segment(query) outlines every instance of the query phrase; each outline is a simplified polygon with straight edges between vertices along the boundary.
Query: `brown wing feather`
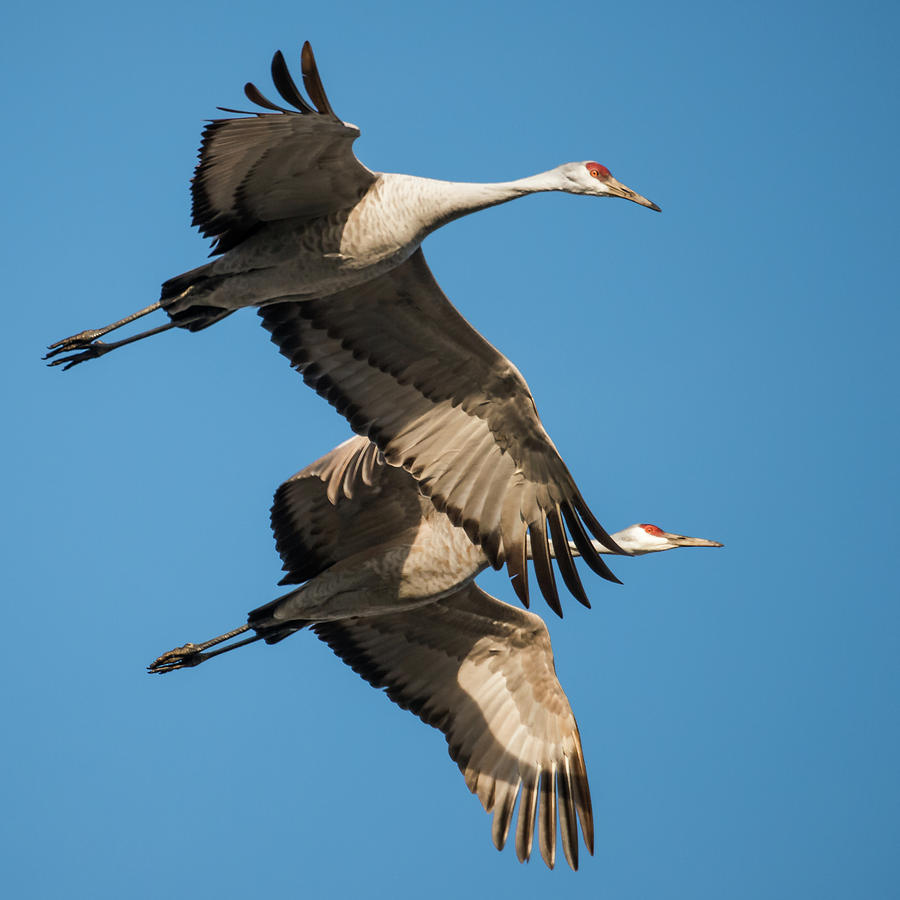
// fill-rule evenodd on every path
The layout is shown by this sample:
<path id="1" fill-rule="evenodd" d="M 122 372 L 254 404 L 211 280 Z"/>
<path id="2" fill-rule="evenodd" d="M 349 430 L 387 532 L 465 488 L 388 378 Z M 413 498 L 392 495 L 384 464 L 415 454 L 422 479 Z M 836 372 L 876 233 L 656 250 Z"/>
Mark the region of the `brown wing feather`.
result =
<path id="1" fill-rule="evenodd" d="M 402 470 L 386 465 L 378 448 L 365 438 L 354 437 L 294 475 L 277 489 L 271 512 L 271 521 L 277 548 L 287 573 L 280 584 L 298 584 L 314 577 L 338 561 L 388 540 L 420 522 L 423 502 L 412 477 Z"/>
<path id="2" fill-rule="evenodd" d="M 440 291 L 419 249 L 406 263 L 370 282 L 323 299 L 273 305 L 259 310 L 265 328 L 308 383 L 349 419 L 352 429 L 376 442 L 390 464 L 405 467 L 419 483 L 419 488 L 482 548 L 495 568 L 507 562 L 520 598 L 527 604 L 527 580 L 520 553 L 527 529 L 545 535 L 547 516 L 553 516 L 551 535 L 555 556 L 568 558 L 562 567 L 566 582 L 580 600 L 585 600 L 560 517 L 572 528 L 589 565 L 605 577 L 616 580 L 589 542 L 581 539 L 585 524 L 610 550 L 618 548 L 592 516 L 573 479 L 541 423 L 526 383 L 514 365 L 471 327 Z M 549 552 L 535 554 L 536 573 L 543 593 L 555 611 L 558 605 Z"/>
<path id="3" fill-rule="evenodd" d="M 530 857 L 536 817 L 539 824 L 539 841 L 543 857 L 552 867 L 555 856 L 557 806 L 566 858 L 574 869 L 578 864 L 578 841 L 575 823 L 580 819 L 584 835 L 592 841 L 593 825 L 580 738 L 571 707 L 556 677 L 549 635 L 540 617 L 496 600 L 473 584 L 431 605 L 405 612 L 316 624 L 312 629 L 350 666 L 376 688 L 385 688 L 389 698 L 445 733 L 451 756 L 458 764 L 470 789 L 494 817 L 492 836 L 499 850 L 505 845 L 517 795 L 522 794 L 515 841 L 520 859 Z M 585 779 L 574 788 L 572 775 Z"/>
<path id="4" fill-rule="evenodd" d="M 329 102 L 320 77 L 310 43 L 306 41 L 303 46 L 301 54 L 301 65 L 304 84 L 313 102 L 320 113 L 330 115 L 337 119 Z"/>
<path id="5" fill-rule="evenodd" d="M 237 245 L 262 224 L 282 219 L 319 216 L 354 205 L 377 177 L 352 154 L 352 143 L 360 133 L 356 127 L 340 121 L 327 102 L 313 60 L 314 90 L 309 93 L 316 108 L 304 99 L 290 74 L 280 51 L 273 57 L 272 72 L 274 85 L 291 110 L 270 101 L 250 82 L 244 88 L 249 100 L 272 113 L 250 113 L 247 117 L 212 120 L 204 129 L 198 162 L 192 183 L 193 222 L 205 237 L 215 238 L 214 253 L 222 253 Z M 308 82 L 304 55 L 304 79 Z"/>

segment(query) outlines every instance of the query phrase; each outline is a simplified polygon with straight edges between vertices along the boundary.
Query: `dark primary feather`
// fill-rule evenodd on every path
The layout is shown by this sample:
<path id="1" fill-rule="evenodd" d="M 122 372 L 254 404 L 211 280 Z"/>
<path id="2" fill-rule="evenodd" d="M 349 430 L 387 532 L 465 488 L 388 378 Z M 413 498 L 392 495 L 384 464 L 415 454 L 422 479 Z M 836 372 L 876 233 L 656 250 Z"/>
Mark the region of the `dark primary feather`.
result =
<path id="1" fill-rule="evenodd" d="M 274 83 L 281 96 L 301 112 L 311 114 L 315 112 L 314 108 L 310 106 L 302 96 L 291 75 L 283 55 L 281 51 L 277 51 L 273 57 L 271 70 Z"/>
<path id="2" fill-rule="evenodd" d="M 375 687 L 385 688 L 390 699 L 445 733 L 450 754 L 486 810 L 494 813 L 492 836 L 499 850 L 505 845 L 517 796 L 521 794 L 515 846 L 521 860 L 530 858 L 536 820 L 541 854 L 551 868 L 555 860 L 557 808 L 563 851 L 573 870 L 578 866 L 577 824 L 580 820 L 586 846 L 593 853 L 593 825 L 589 790 L 578 728 L 567 699 L 556 677 L 549 635 L 541 618 L 495 599 L 473 584 L 435 603 L 405 612 L 313 624 L 313 630 L 352 668 Z"/>
<path id="3" fill-rule="evenodd" d="M 405 467 L 417 481 L 421 490 L 483 549 L 491 564 L 498 568 L 506 563 L 518 596 L 528 605 L 527 570 L 523 562 L 526 531 L 532 532 L 535 568 L 541 590 L 554 611 L 560 611 L 546 535 L 547 517 L 552 515 L 551 538 L 567 584 L 582 602 L 586 600 L 559 515 L 563 516 L 588 564 L 604 577 L 616 580 L 584 535 L 585 524 L 611 550 L 619 549 L 593 517 L 541 422 L 526 383 L 514 365 L 474 330 L 442 294 L 419 249 L 408 261 L 372 281 L 321 299 L 263 307 L 259 312 L 274 341 L 311 386 L 348 419 L 353 429 L 376 443 L 390 464 Z"/>
<path id="4" fill-rule="evenodd" d="M 321 114 L 327 114 L 337 118 L 333 111 L 327 97 L 316 65 L 314 55 L 310 44 L 307 40 L 302 48 L 301 57 L 301 65 L 304 84 L 312 100 Z"/>
<path id="5" fill-rule="evenodd" d="M 293 112 L 270 101 L 253 83 L 249 82 L 244 85 L 245 96 L 254 103 L 262 107 L 280 113 L 289 114 Z"/>
<path id="6" fill-rule="evenodd" d="M 590 603 L 585 592 L 571 555 L 567 553 L 556 557 L 564 582 L 569 590 L 581 604 L 590 609 Z M 559 546 L 567 540 L 566 534 L 563 527 L 559 506 L 548 514 L 547 521 L 550 528 L 552 543 L 554 547 Z"/>

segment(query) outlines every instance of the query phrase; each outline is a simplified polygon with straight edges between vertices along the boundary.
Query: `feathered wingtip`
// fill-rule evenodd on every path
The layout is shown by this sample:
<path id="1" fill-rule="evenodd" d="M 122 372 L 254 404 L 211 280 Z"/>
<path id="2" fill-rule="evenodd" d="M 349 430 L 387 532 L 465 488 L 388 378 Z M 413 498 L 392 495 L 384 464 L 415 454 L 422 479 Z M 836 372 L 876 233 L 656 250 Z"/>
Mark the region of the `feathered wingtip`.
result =
<path id="1" fill-rule="evenodd" d="M 294 109 L 288 109 L 273 102 L 250 80 L 244 86 L 244 93 L 250 102 L 269 110 L 279 113 L 329 116 L 336 121 L 340 121 L 328 101 L 309 41 L 306 41 L 300 54 L 300 67 L 303 74 L 303 83 L 312 103 L 306 100 L 295 82 L 282 52 L 277 49 L 272 59 L 272 81 L 281 98 Z M 219 106 L 225 112 L 241 112 L 243 111 Z"/>
<path id="2" fill-rule="evenodd" d="M 311 102 L 304 98 L 291 74 L 284 56 L 280 50 L 274 53 L 271 65 L 271 72 L 273 83 L 280 96 L 292 109 L 287 108 L 272 101 L 262 93 L 254 83 L 248 81 L 244 87 L 245 96 L 254 104 L 270 111 L 285 114 L 325 115 L 337 121 L 341 121 L 334 111 L 326 95 L 317 67 L 310 43 L 306 41 L 301 52 L 301 68 L 303 81 Z M 224 112 L 252 115 L 262 114 L 224 107 L 217 107 Z"/>
<path id="3" fill-rule="evenodd" d="M 615 553 L 624 553 L 594 518 L 582 500 L 581 506 L 577 511 L 568 503 L 557 504 L 546 519 L 533 522 L 527 528 L 535 574 L 542 594 L 550 607 L 558 616 L 563 617 L 553 565 L 554 558 L 566 587 L 579 602 L 587 608 L 591 606 L 576 566 L 566 532 L 566 526 L 578 551 L 594 572 L 606 580 L 622 584 L 597 552 L 580 517 L 585 516 L 587 525 L 602 543 Z M 530 606 L 526 545 L 524 539 L 521 543 L 509 549 L 505 556 L 505 562 L 515 593 L 525 608 Z"/>
<path id="4" fill-rule="evenodd" d="M 301 67 L 305 86 L 310 97 L 320 113 L 330 115 L 337 118 L 329 102 L 320 78 L 311 45 L 307 40 L 303 46 L 301 53 Z"/>

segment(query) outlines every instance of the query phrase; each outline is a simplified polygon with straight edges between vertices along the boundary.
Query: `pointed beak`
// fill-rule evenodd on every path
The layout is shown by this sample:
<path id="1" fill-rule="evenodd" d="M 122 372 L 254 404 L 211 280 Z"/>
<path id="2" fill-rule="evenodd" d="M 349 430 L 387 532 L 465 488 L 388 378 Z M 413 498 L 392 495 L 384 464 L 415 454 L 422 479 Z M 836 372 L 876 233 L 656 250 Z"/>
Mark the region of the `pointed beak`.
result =
<path id="1" fill-rule="evenodd" d="M 605 182 L 607 187 L 609 195 L 623 198 L 656 211 L 661 211 L 660 207 L 646 198 L 640 195 L 612 177 Z"/>
<path id="2" fill-rule="evenodd" d="M 686 536 L 668 533 L 664 533 L 664 537 L 676 546 L 681 547 L 720 547 L 725 546 L 721 543 L 706 539 Z"/>

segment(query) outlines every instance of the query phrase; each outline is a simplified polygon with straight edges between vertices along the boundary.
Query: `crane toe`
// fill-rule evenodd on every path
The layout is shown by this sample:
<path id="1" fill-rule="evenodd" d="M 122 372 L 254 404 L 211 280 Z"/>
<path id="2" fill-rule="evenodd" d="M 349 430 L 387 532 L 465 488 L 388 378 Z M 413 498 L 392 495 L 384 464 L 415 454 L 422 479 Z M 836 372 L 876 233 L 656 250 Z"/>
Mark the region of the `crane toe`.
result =
<path id="1" fill-rule="evenodd" d="M 44 356 L 45 360 L 50 359 L 58 353 L 67 352 L 79 346 L 84 346 L 83 351 L 67 356 L 60 356 L 48 362 L 48 366 L 63 366 L 64 371 L 84 361 L 98 358 L 114 347 L 101 341 L 84 345 L 74 345 L 70 347 L 61 347 Z"/>

